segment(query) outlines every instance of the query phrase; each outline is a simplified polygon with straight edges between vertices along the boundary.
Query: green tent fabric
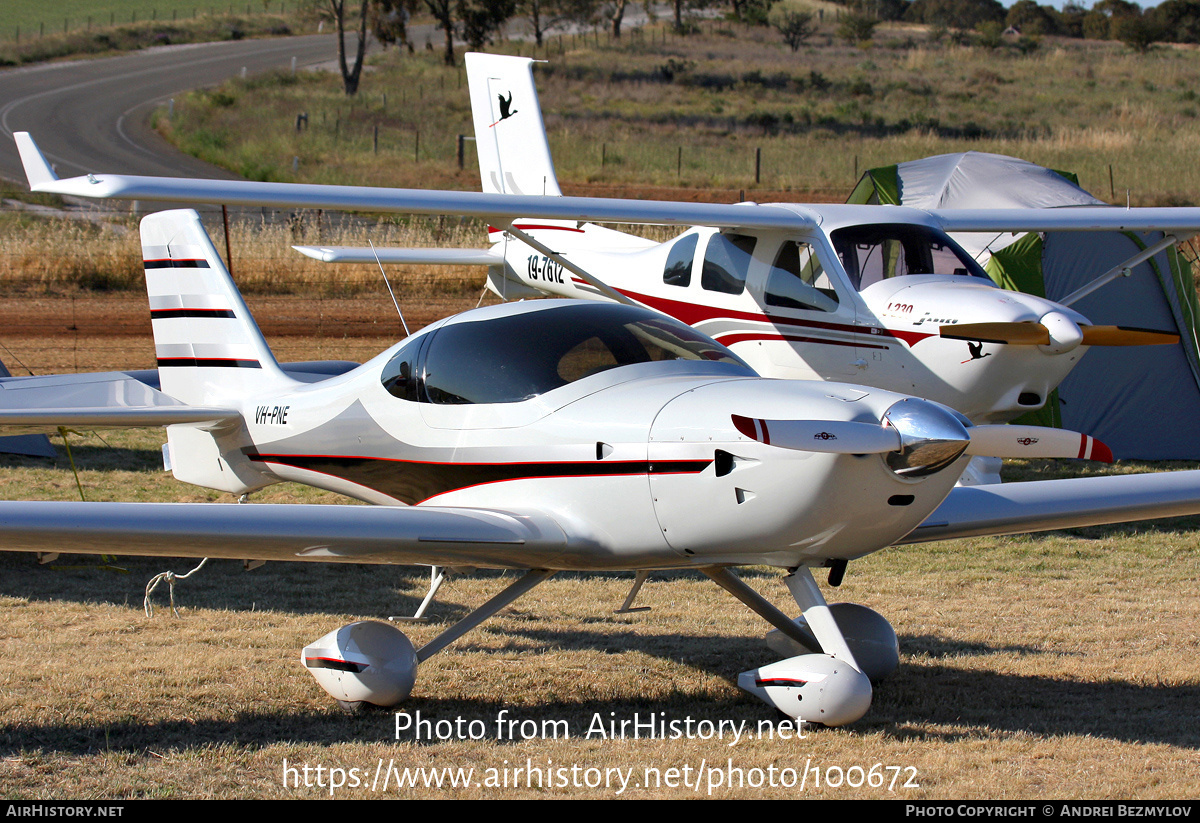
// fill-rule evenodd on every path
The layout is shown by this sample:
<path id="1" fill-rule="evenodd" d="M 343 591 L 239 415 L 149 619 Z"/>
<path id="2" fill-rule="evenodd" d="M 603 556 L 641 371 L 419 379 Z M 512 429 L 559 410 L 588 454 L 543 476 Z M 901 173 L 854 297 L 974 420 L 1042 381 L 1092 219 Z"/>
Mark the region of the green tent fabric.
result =
<path id="1" fill-rule="evenodd" d="M 868 170 L 862 177 L 847 202 L 852 204 L 875 205 L 900 205 L 900 185 L 897 165 Z"/>

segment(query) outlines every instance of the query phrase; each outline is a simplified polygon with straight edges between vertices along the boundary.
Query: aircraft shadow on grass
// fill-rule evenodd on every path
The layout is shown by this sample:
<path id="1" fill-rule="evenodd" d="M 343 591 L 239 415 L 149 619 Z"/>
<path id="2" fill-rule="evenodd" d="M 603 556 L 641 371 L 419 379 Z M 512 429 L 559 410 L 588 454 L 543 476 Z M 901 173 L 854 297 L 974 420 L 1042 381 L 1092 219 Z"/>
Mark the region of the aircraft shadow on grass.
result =
<path id="1" fill-rule="evenodd" d="M 1200 696 L 1200 686 L 1081 682 L 1062 678 L 905 665 L 877 692 L 872 715 L 855 726 L 857 733 L 901 741 L 919 740 L 949 743 L 981 734 L 1030 734 L 1040 736 L 1086 736 L 1120 743 L 1157 744 L 1192 749 L 1200 747 L 1200 731 L 1179 718 L 1190 716 Z M 403 742 L 434 745 L 438 739 L 416 741 L 404 732 L 397 742 L 392 712 L 381 710 L 350 716 L 335 710 L 294 712 L 285 708 L 244 712 L 232 719 L 160 720 L 84 723 L 0 724 L 0 753 L 17 757 L 37 750 L 82 755 L 105 751 L 143 752 L 149 749 L 188 749 L 211 745 L 266 746 L 285 742 L 300 745 L 330 745 L 342 743 Z M 429 697 L 412 699 L 404 709 L 433 721 L 482 721 L 483 740 L 500 743 L 519 742 L 497 737 L 496 717 L 507 708 L 509 718 L 543 723 L 564 720 L 573 739 L 583 737 L 596 714 L 619 721 L 653 715 L 667 720 L 732 721 L 765 735 L 765 724 L 779 719 L 768 707 L 742 697 L 708 700 L 698 712 L 692 699 L 675 696 L 662 699 L 605 699 L 545 702 L 529 707 L 506 701 L 483 702 Z M 806 726 L 806 735 L 827 733 Z"/>

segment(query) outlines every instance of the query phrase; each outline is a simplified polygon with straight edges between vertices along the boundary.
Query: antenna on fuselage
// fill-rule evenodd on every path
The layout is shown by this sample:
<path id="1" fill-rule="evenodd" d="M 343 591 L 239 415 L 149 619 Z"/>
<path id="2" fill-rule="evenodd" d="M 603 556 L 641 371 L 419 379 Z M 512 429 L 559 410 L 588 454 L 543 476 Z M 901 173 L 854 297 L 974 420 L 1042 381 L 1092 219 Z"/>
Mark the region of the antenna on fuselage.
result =
<path id="1" fill-rule="evenodd" d="M 383 268 L 380 259 L 372 241 L 368 237 L 368 241 L 382 276 L 401 320 L 405 333 L 405 337 L 410 336 L 410 333 L 394 292 Z"/>

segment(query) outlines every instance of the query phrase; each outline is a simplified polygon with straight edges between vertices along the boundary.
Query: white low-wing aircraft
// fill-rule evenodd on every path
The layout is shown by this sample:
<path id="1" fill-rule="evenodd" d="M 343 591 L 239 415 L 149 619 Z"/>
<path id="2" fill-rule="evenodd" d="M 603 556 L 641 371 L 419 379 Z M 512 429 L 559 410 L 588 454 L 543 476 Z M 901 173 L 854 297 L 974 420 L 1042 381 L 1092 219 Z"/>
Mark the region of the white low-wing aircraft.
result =
<path id="1" fill-rule="evenodd" d="M 810 569 L 827 566 L 835 586 L 851 559 L 900 543 L 1200 513 L 1200 471 L 954 488 L 970 455 L 1110 458 L 1102 443 L 1064 430 L 976 424 L 942 405 L 878 389 L 828 382 L 763 379 L 734 353 L 689 326 L 642 307 L 583 301 L 529 301 L 474 310 L 433 324 L 345 374 L 297 379 L 279 368 L 194 211 L 183 209 L 146 216 L 141 231 L 160 388 L 123 373 L 0 379 L 0 427 L 10 431 L 52 430 L 63 425 L 93 427 L 166 426 L 168 465 L 181 481 L 242 495 L 279 481 L 296 481 L 346 494 L 378 506 L 0 502 L 0 548 L 7 550 L 482 567 L 522 570 L 522 577 L 418 650 L 395 628 L 373 620 L 350 624 L 309 645 L 301 656 L 310 673 L 339 702 L 393 705 L 410 695 L 418 665 L 556 571 L 697 569 L 777 627 L 773 648 L 787 658 L 739 675 L 739 685 L 793 717 L 830 726 L 853 722 L 869 709 L 873 685 L 898 665 L 897 637 L 885 618 L 859 605 L 826 603 Z M 732 569 L 749 564 L 780 567 L 802 617 L 793 620 L 741 581 Z"/>
<path id="2" fill-rule="evenodd" d="M 1177 334 L 1095 325 L 1066 305 L 996 287 L 970 255 L 948 236 L 947 231 L 1087 230 L 1107 228 L 1167 230 L 1171 238 L 1117 268 L 1123 270 L 1200 230 L 1200 211 L 1091 209 L 926 212 L 893 206 L 790 205 L 711 207 L 672 203 L 644 204 L 625 213 L 626 220 L 664 222 L 701 224 L 662 244 L 586 222 L 601 215 L 591 202 L 561 197 L 563 209 L 540 207 L 515 223 L 497 211 L 490 251 L 296 247 L 324 261 L 426 263 L 490 266 L 489 288 L 506 298 L 548 295 L 629 302 L 653 307 L 698 329 L 732 349 L 764 376 L 851 381 L 932 399 L 955 408 L 977 422 L 1004 422 L 1041 406 L 1090 346 L 1176 343 Z M 493 195 L 560 195 L 533 80 L 531 58 L 468 53 L 466 63 L 483 191 Z M 566 213 L 571 221 L 544 220 Z M 605 201 L 604 210 L 623 207 Z"/>

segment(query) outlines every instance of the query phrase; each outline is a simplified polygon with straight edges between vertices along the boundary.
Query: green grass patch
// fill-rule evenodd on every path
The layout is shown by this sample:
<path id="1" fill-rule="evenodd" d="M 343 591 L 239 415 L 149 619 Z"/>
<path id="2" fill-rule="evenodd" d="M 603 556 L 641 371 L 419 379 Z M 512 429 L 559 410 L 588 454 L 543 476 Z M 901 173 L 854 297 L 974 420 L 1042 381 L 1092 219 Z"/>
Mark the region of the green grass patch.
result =
<path id="1" fill-rule="evenodd" d="M 36 3 L 29 0 L 6 0 L 0 28 L 0 66 L 27 64 L 62 58 L 134 50 L 155 46 L 316 32 L 317 14 L 296 0 L 274 0 L 219 4 L 170 0 L 73 0 L 56 4 Z"/>

